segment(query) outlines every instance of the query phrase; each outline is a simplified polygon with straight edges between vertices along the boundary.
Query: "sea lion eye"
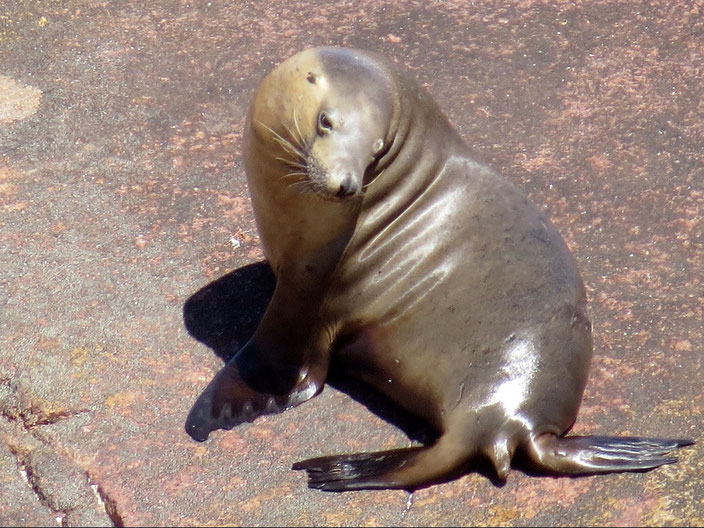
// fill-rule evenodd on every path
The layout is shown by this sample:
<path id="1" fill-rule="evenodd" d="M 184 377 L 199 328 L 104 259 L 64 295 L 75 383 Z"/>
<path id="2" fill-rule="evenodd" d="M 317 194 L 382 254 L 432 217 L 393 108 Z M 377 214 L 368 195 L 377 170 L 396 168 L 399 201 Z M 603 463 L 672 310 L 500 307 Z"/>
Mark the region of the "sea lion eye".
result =
<path id="1" fill-rule="evenodd" d="M 318 128 L 321 133 L 328 133 L 332 131 L 334 127 L 333 124 L 328 116 L 325 112 L 320 112 L 318 119 Z"/>

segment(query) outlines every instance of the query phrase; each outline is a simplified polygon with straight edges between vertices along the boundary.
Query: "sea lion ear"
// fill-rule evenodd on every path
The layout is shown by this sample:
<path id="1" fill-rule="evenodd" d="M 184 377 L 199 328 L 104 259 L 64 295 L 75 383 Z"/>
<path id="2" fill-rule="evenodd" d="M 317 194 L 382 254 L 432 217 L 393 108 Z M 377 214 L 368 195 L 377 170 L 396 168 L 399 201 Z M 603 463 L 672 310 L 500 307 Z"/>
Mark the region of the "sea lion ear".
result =
<path id="1" fill-rule="evenodd" d="M 308 74 L 306 78 L 308 82 L 315 85 L 318 79 L 318 75 L 312 72 L 308 72 Z"/>

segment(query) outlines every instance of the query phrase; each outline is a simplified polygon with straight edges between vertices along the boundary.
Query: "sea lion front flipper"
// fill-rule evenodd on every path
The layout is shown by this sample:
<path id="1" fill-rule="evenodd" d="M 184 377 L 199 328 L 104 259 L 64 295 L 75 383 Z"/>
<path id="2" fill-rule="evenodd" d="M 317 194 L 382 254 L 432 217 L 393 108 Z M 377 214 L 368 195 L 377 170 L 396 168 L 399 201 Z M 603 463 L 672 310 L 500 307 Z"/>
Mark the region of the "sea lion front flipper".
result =
<path id="1" fill-rule="evenodd" d="M 458 450 L 447 443 L 442 438 L 433 446 L 404 448 L 385 451 L 320 457 L 301 461 L 294 464 L 292 470 L 307 470 L 309 487 L 326 491 L 345 491 L 367 489 L 401 489 L 412 490 L 452 479 L 459 474 L 472 453 Z"/>
<path id="2" fill-rule="evenodd" d="M 218 429 L 230 429 L 239 424 L 252 421 L 259 416 L 282 412 L 308 400 L 321 391 L 324 384 L 324 376 L 314 370 L 291 365 L 271 364 L 264 362 L 265 356 L 251 341 L 222 368 L 199 397 L 189 413 L 185 427 L 188 434 L 197 441 L 205 441 L 211 431 Z"/>
<path id="3" fill-rule="evenodd" d="M 588 436 L 558 437 L 552 434 L 543 434 L 533 439 L 528 446 L 528 453 L 532 462 L 540 469 L 553 473 L 572 475 L 645 470 L 677 462 L 676 456 L 667 456 L 671 451 L 695 443 L 689 439 L 664 439 L 633 437 Z"/>

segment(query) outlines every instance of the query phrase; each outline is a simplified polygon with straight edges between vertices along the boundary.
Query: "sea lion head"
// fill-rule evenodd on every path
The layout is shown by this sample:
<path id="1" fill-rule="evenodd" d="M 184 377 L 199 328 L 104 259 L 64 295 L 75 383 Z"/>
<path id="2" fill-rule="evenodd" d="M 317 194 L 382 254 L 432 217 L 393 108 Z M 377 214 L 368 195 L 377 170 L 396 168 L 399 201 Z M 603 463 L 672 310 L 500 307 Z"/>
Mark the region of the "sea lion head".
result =
<path id="1" fill-rule="evenodd" d="M 256 94 L 250 112 L 248 132 L 251 152 L 275 161 L 274 166 L 269 165 L 269 177 L 278 179 L 295 192 L 314 195 L 329 201 L 341 201 L 362 195 L 378 161 L 390 142 L 390 127 L 394 105 L 389 77 L 376 61 L 366 54 L 340 48 L 314 48 L 299 53 L 283 62 L 263 80 Z"/>

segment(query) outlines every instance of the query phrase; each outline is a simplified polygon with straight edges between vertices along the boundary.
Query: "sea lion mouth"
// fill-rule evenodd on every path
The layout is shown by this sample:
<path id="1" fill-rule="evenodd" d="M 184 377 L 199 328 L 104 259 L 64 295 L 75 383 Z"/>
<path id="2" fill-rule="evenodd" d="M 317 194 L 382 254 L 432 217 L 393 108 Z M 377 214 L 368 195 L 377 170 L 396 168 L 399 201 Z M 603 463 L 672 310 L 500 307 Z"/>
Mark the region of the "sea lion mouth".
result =
<path id="1" fill-rule="evenodd" d="M 297 151 L 297 157 L 293 159 L 286 157 L 280 157 L 276 159 L 285 166 L 288 171 L 282 178 L 288 187 L 293 189 L 302 194 L 311 194 L 328 201 L 341 201 L 364 193 L 364 188 L 360 185 L 352 172 L 346 172 L 340 176 L 335 175 L 312 154 L 302 151 Z"/>
<path id="2" fill-rule="evenodd" d="M 359 182 L 361 178 L 355 177 L 352 171 L 346 171 L 340 174 L 330 170 L 319 162 L 312 154 L 306 161 L 308 169 L 308 176 L 301 188 L 301 192 L 312 192 L 322 199 L 334 201 L 340 201 L 360 195 L 364 193 L 364 188 Z"/>

